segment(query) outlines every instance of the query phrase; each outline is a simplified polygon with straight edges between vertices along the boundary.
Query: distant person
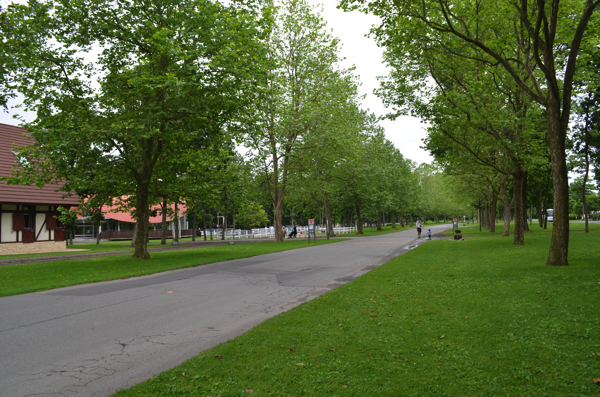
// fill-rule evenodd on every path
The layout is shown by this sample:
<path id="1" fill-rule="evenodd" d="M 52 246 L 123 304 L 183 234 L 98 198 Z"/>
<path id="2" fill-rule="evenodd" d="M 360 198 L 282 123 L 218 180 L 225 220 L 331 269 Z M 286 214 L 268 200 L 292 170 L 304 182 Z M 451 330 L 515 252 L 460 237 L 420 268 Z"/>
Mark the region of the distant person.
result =
<path id="1" fill-rule="evenodd" d="M 428 234 L 427 232 L 428 236 L 428 239 L 431 240 L 431 231 L 432 230 L 428 229 Z"/>
<path id="2" fill-rule="evenodd" d="M 290 234 L 289 233 L 289 238 L 296 238 L 297 236 L 297 228 L 295 223 L 294 225 Z"/>
<path id="3" fill-rule="evenodd" d="M 422 228 L 422 223 L 421 218 L 418 218 L 417 222 L 416 223 L 416 228 L 418 233 L 418 237 L 420 240 L 421 236 Z"/>

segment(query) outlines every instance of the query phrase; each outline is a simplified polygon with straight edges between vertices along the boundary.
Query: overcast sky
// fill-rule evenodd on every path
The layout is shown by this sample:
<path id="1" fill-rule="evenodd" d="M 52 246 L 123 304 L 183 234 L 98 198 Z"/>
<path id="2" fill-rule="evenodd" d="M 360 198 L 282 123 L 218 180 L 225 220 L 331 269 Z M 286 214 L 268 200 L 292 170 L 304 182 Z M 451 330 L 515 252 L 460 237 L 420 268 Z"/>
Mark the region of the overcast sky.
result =
<path id="1" fill-rule="evenodd" d="M 356 72 L 360 77 L 362 83 L 361 92 L 367 95 L 362 108 L 367 108 L 377 115 L 382 117 L 387 112 L 380 99 L 373 94 L 373 90 L 380 86 L 376 77 L 388 74 L 386 68 L 382 63 L 382 51 L 375 43 L 373 39 L 365 37 L 372 25 L 378 22 L 377 18 L 357 12 L 346 13 L 336 8 L 338 0 L 308 0 L 312 5 L 323 5 L 323 16 L 336 37 L 340 38 L 342 45 L 342 54 L 346 59 L 341 66 L 346 67 L 356 66 Z M 386 120 L 379 123 L 385 128 L 386 136 L 402 153 L 406 157 L 418 163 L 431 162 L 432 158 L 420 148 L 425 133 L 420 120 L 410 117 L 403 117 L 393 121 Z M 12 118 L 14 110 L 7 114 L 0 110 L 0 123 L 17 125 L 18 121 Z M 0 0 L 1 5 L 6 5 L 7 0 Z M 33 117 L 25 117 L 29 122 Z"/>
<path id="2" fill-rule="evenodd" d="M 383 50 L 376 45 L 373 39 L 365 37 L 368 33 L 371 26 L 378 23 L 378 18 L 355 11 L 347 13 L 337 9 L 338 0 L 307 0 L 314 5 L 322 5 L 323 9 L 322 14 L 328 25 L 333 31 L 333 35 L 339 38 L 342 44 L 342 54 L 346 59 L 343 64 L 344 67 L 356 66 L 356 72 L 360 77 L 362 83 L 361 92 L 367 95 L 362 107 L 369 109 L 378 116 L 386 115 L 387 111 L 378 97 L 373 94 L 374 89 L 380 87 L 376 76 L 384 76 L 388 74 L 387 69 L 382 62 L 382 56 Z M 431 162 L 432 158 L 428 153 L 420 148 L 425 132 L 419 119 L 406 116 L 393 121 L 386 120 L 379 123 L 385 128 L 386 136 L 402 153 L 406 157 L 418 163 Z"/>

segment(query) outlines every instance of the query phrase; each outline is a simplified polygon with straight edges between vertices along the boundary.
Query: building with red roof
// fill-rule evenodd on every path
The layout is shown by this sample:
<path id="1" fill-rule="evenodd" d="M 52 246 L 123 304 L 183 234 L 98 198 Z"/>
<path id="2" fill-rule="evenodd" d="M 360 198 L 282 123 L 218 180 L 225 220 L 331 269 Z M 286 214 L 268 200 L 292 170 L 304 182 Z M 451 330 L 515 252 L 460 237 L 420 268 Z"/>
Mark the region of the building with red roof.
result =
<path id="1" fill-rule="evenodd" d="M 25 186 L 21 185 L 9 185 L 4 181 L 0 181 L 0 244 L 15 243 L 32 243 L 46 241 L 65 241 L 65 231 L 54 217 L 59 214 L 58 207 L 62 206 L 66 207 L 79 205 L 79 197 L 74 194 L 63 198 L 65 192 L 58 191 L 64 184 L 47 184 L 41 189 L 34 185 Z M 33 137 L 24 128 L 0 123 L 0 176 L 7 177 L 11 175 L 15 164 L 19 167 L 19 162 L 15 154 L 15 148 L 32 145 L 35 141 Z"/>
<path id="2" fill-rule="evenodd" d="M 136 222 L 130 211 L 124 209 L 118 203 L 113 205 L 104 205 L 101 210 L 105 218 L 100 222 L 99 231 L 101 239 L 120 238 L 128 238 L 129 234 L 111 233 L 114 232 L 133 232 Z M 94 226 L 85 216 L 80 216 L 78 220 L 78 229 L 75 235 L 78 238 L 95 238 Z M 185 213 L 187 209 L 186 205 L 178 204 L 178 210 L 179 230 L 184 232 L 184 234 L 191 234 L 191 231 L 187 232 L 189 228 L 188 219 Z M 152 229 L 157 230 L 162 230 L 162 216 L 160 213 L 160 205 L 156 205 L 151 208 L 151 212 L 155 212 L 159 215 L 149 217 L 149 222 Z M 167 234 L 170 238 L 172 235 L 171 230 L 174 230 L 175 209 L 175 205 L 171 202 L 169 213 L 166 218 L 169 232 Z M 156 233 L 150 233 L 154 238 Z"/>

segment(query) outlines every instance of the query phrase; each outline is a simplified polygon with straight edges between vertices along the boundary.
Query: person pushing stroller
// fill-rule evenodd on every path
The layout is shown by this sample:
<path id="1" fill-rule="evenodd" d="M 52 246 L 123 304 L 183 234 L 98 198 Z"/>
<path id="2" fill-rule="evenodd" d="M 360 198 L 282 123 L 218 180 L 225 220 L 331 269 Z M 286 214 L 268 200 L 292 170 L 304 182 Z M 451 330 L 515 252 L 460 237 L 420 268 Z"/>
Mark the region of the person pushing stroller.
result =
<path id="1" fill-rule="evenodd" d="M 289 238 L 296 238 L 297 236 L 297 226 L 295 223 L 294 225 L 291 232 L 288 237 Z"/>

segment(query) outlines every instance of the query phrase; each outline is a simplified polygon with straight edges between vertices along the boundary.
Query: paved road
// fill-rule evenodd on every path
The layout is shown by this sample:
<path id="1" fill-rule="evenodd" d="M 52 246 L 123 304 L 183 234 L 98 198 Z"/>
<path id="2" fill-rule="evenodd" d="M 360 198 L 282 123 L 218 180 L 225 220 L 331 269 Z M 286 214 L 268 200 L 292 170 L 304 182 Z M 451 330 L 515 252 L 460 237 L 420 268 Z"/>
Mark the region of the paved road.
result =
<path id="1" fill-rule="evenodd" d="M 174 366 L 206 349 L 240 334 L 264 320 L 342 285 L 406 251 L 415 238 L 415 230 L 372 237 L 355 238 L 345 242 L 266 255 L 130 279 L 71 287 L 19 296 L 0 298 L 0 395 L 13 397 L 28 396 L 107 396 L 119 389 L 129 387 Z M 433 233 L 448 229 L 448 226 L 431 227 Z"/>

